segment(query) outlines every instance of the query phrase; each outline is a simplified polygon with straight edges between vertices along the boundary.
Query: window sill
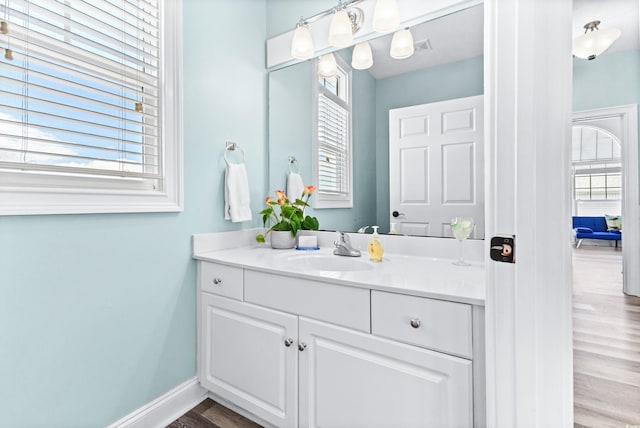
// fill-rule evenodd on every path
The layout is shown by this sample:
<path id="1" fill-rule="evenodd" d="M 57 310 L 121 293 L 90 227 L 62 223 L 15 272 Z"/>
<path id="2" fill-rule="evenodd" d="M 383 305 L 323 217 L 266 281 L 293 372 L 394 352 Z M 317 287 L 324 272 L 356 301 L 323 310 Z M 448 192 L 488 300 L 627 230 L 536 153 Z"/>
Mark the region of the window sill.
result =
<path id="1" fill-rule="evenodd" d="M 0 215 L 32 215 L 65 214 L 118 213 L 165 212 L 178 212 L 183 211 L 183 205 L 180 196 L 181 192 L 120 191 L 87 189 L 53 189 L 12 187 L 0 187 Z"/>

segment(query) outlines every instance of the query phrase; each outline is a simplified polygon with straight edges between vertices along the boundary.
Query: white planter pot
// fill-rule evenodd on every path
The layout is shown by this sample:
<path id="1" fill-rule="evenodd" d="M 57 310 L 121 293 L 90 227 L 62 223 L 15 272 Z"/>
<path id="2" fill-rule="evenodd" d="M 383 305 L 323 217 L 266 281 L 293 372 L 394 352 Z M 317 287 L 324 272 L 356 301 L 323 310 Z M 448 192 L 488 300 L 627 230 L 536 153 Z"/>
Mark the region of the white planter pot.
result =
<path id="1" fill-rule="evenodd" d="M 294 247 L 296 242 L 296 237 L 292 236 L 291 231 L 270 231 L 271 239 L 271 247 L 274 249 L 289 249 Z"/>

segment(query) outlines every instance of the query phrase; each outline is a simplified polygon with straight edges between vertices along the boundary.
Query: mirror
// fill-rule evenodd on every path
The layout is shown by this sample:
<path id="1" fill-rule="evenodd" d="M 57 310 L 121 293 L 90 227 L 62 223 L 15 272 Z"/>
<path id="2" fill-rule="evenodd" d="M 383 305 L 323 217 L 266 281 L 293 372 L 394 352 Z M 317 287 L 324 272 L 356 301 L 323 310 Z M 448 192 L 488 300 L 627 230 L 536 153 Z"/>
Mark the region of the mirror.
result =
<path id="1" fill-rule="evenodd" d="M 412 27 L 415 50 L 414 56 L 404 60 L 390 59 L 389 50 L 392 35 L 384 35 L 370 41 L 375 65 L 370 70 L 352 70 L 352 145 L 353 167 L 353 208 L 317 209 L 313 213 L 320 221 L 320 229 L 327 230 L 356 231 L 364 226 L 380 225 L 380 232 L 389 233 L 391 218 L 389 164 L 389 110 L 399 108 L 474 96 L 483 94 L 483 5 L 478 5 Z M 305 184 L 313 184 L 312 151 L 313 116 L 312 111 L 312 85 L 318 83 L 312 69 L 314 59 L 269 72 L 269 190 L 285 189 L 290 156 L 296 159 Z M 425 236 L 452 236 L 450 230 L 429 230 Z M 472 167 L 476 178 L 484 175 L 482 162 L 475 162 Z M 352 47 L 337 52 L 350 64 Z M 472 238 L 483 239 L 484 229 L 477 226 Z M 475 218 L 478 225 L 484 225 L 484 218 Z"/>

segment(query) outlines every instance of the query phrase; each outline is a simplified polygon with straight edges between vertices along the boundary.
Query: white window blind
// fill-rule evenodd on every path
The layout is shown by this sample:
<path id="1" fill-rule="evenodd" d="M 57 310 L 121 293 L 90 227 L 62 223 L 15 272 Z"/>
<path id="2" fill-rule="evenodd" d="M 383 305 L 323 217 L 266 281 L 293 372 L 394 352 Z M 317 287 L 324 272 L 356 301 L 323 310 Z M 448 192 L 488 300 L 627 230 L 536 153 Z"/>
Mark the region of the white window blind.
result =
<path id="1" fill-rule="evenodd" d="M 337 68 L 336 76 L 329 78 L 314 78 L 314 112 L 315 128 L 313 162 L 315 183 L 318 187 L 314 208 L 348 208 L 353 206 L 352 159 L 351 122 L 352 118 L 351 95 L 351 70 L 344 60 L 336 54 Z M 317 62 L 314 62 L 313 72 L 315 77 L 317 72 Z"/>
<path id="2" fill-rule="evenodd" d="M 318 103 L 318 190 L 326 199 L 334 199 L 343 200 L 349 198 L 350 180 L 349 113 L 348 109 L 335 102 L 326 93 L 320 92 Z"/>
<path id="3" fill-rule="evenodd" d="M 159 71 L 160 57 L 159 0 L 0 0 L 0 19 L 7 23 L 8 32 L 0 35 L 1 58 L 0 91 L 0 171 L 42 172 L 98 178 L 125 178 L 139 186 L 156 188 L 162 178 L 163 152 L 161 145 Z"/>

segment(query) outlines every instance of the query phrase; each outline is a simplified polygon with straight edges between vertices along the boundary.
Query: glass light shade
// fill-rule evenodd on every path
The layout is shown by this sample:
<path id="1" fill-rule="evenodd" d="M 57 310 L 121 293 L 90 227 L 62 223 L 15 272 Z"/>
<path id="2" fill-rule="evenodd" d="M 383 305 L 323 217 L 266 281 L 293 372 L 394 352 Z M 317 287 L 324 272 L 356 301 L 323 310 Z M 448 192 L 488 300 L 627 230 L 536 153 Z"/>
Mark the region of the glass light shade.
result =
<path id="1" fill-rule="evenodd" d="M 345 9 L 342 9 L 335 12 L 330 23 L 329 38 L 329 45 L 340 48 L 350 46 L 353 42 L 353 32 L 352 23 Z"/>
<path id="2" fill-rule="evenodd" d="M 377 0 L 374 11 L 373 26 L 374 31 L 382 33 L 390 32 L 396 30 L 400 24 L 399 12 L 396 0 Z"/>
<path id="3" fill-rule="evenodd" d="M 351 64 L 354 69 L 362 70 L 370 68 L 373 64 L 373 60 L 371 48 L 368 42 L 365 41 L 360 43 L 355 46 L 352 55 L 352 62 Z"/>
<path id="4" fill-rule="evenodd" d="M 609 28 L 609 29 L 590 31 L 578 37 L 573 40 L 573 54 L 577 57 L 591 60 L 601 54 L 613 44 L 621 35 L 621 30 L 614 28 Z"/>
<path id="5" fill-rule="evenodd" d="M 294 58 L 304 60 L 312 58 L 314 54 L 314 49 L 313 42 L 310 30 L 305 25 L 300 25 L 295 30 L 291 46 L 291 56 Z"/>
<path id="6" fill-rule="evenodd" d="M 414 45 L 413 38 L 412 34 L 409 29 L 403 29 L 394 33 L 392 40 L 390 51 L 390 56 L 395 59 L 404 59 L 408 58 L 413 55 L 414 51 Z"/>
<path id="7" fill-rule="evenodd" d="M 334 77 L 337 73 L 337 66 L 335 57 L 333 53 L 323 55 L 319 58 L 318 67 L 318 76 L 323 78 L 327 78 Z"/>

